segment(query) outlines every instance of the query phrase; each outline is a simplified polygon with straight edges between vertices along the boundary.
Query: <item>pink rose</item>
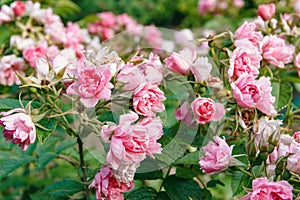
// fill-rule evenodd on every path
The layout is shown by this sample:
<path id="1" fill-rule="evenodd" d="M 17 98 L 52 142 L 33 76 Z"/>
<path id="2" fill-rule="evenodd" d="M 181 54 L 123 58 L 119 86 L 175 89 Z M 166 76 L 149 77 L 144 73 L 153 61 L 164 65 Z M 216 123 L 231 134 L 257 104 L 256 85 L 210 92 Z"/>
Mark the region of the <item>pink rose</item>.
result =
<path id="1" fill-rule="evenodd" d="M 260 60 L 261 62 L 262 58 L 260 54 L 257 50 L 253 49 L 242 48 L 238 47 L 232 53 L 230 57 L 230 65 L 228 71 L 229 77 L 231 81 L 233 81 L 240 76 L 240 75 L 245 74 L 255 77 L 259 74 Z"/>
<path id="2" fill-rule="evenodd" d="M 30 116 L 25 113 L 27 112 L 23 109 L 17 108 L 19 109 L 14 109 L 7 112 L 4 112 L 0 113 L 1 116 L 0 121 L 0 126 L 4 127 L 2 133 L 6 139 L 6 141 L 13 142 L 14 144 L 18 144 L 21 148 L 23 151 L 27 150 L 29 144 L 33 144 L 35 142 L 36 136 L 36 129 L 34 124 Z"/>
<path id="3" fill-rule="evenodd" d="M 300 53 L 298 53 L 295 58 L 294 63 L 295 67 L 296 67 L 298 74 L 299 78 L 300 76 Z"/>
<path id="4" fill-rule="evenodd" d="M 196 118 L 196 120 L 199 124 L 203 124 L 207 123 L 211 121 L 217 121 L 221 120 L 224 116 L 226 111 L 223 105 L 219 103 L 215 103 L 212 99 L 208 98 L 197 97 L 191 104 L 192 110 Z"/>
<path id="5" fill-rule="evenodd" d="M 208 79 L 212 68 L 212 65 L 208 62 L 208 58 L 206 57 L 200 57 L 196 59 L 196 61 L 192 64 L 190 68 L 192 73 L 194 76 L 196 81 L 199 82 L 203 81 Z"/>
<path id="6" fill-rule="evenodd" d="M 202 15 L 212 12 L 216 9 L 217 3 L 217 1 L 215 0 L 199 0 L 198 5 L 198 10 L 200 14 L 201 15 Z"/>
<path id="7" fill-rule="evenodd" d="M 96 15 L 101 19 L 101 25 L 107 27 L 115 28 L 117 21 L 117 17 L 111 12 L 103 12 Z"/>
<path id="8" fill-rule="evenodd" d="M 160 84 L 163 79 L 163 77 L 164 69 L 159 57 L 151 52 L 149 56 L 149 59 L 144 59 L 142 64 L 139 67 L 140 71 L 142 72 L 145 77 L 147 83 L 152 84 Z"/>
<path id="9" fill-rule="evenodd" d="M 15 15 L 18 16 L 22 16 L 25 12 L 25 4 L 23 2 L 19 1 L 15 1 L 11 6 L 13 10 Z"/>
<path id="10" fill-rule="evenodd" d="M 234 38 L 235 39 L 234 44 L 236 44 L 236 41 L 243 39 L 245 39 L 249 40 L 252 44 L 254 46 L 258 48 L 261 41 L 263 38 L 263 34 L 262 36 L 261 32 L 257 32 L 255 31 L 256 27 L 255 23 L 248 23 L 247 21 L 235 31 Z"/>
<path id="11" fill-rule="evenodd" d="M 17 72 L 21 75 L 25 76 L 24 70 L 27 68 L 23 59 L 15 56 L 16 55 L 6 55 L 8 56 L 3 56 L 0 61 L 0 84 L 5 85 L 11 86 L 14 84 L 21 84 L 21 83 L 15 72 Z"/>
<path id="12" fill-rule="evenodd" d="M 79 26 L 80 25 L 70 22 L 68 22 L 67 25 L 66 30 L 65 28 L 66 40 L 64 41 L 64 45 L 67 47 L 72 47 L 76 50 L 77 50 L 76 47 L 81 44 L 84 40 L 82 31 Z"/>
<path id="13" fill-rule="evenodd" d="M 258 80 L 255 80 L 255 77 L 247 75 L 248 74 L 242 74 L 235 82 L 231 83 L 231 87 L 233 92 L 233 96 L 236 100 L 238 105 L 242 107 L 249 108 L 253 108 L 255 107 L 264 113 L 268 115 L 272 115 L 277 113 L 275 110 L 273 105 L 275 101 L 275 97 L 273 97 L 271 93 L 272 89 L 271 85 L 270 78 L 262 77 Z"/>
<path id="14" fill-rule="evenodd" d="M 23 50 L 23 55 L 25 59 L 26 60 L 28 61 L 31 67 L 35 67 L 36 65 L 36 61 L 40 58 L 44 57 L 46 55 L 47 51 L 47 50 L 43 45 L 39 45 L 41 46 L 31 47 L 27 48 Z"/>
<path id="15" fill-rule="evenodd" d="M 110 167 L 106 166 L 104 166 L 100 171 L 100 172 L 96 174 L 95 178 L 91 184 L 90 183 L 89 188 L 95 188 L 96 190 L 96 199 L 99 200 L 104 200 L 108 199 L 113 200 L 122 200 L 124 199 L 123 192 L 127 192 L 133 188 L 134 186 L 134 182 L 132 181 L 128 184 L 125 183 L 116 179 L 113 171 Z"/>
<path id="16" fill-rule="evenodd" d="M 290 155 L 287 159 L 287 169 L 298 174 L 300 174 L 300 150 L 299 150 L 294 154 Z"/>
<path id="17" fill-rule="evenodd" d="M 138 164 L 147 157 L 145 155 L 153 156 L 154 153 L 160 153 L 161 151 L 160 144 L 156 142 L 162 135 L 162 123 L 159 117 L 153 118 L 145 118 L 135 124 L 131 124 L 138 119 L 138 115 L 133 112 L 128 113 L 120 116 L 119 124 L 116 127 L 115 125 L 109 126 L 103 126 L 101 133 L 101 137 L 107 140 L 109 137 L 111 140 L 110 149 L 107 155 L 107 162 L 111 165 L 113 169 L 118 169 L 120 165 L 127 165 Z"/>
<path id="18" fill-rule="evenodd" d="M 184 122 L 188 125 L 189 125 L 189 126 L 194 124 L 194 121 L 190 105 L 189 105 L 188 101 L 186 101 L 176 110 L 175 117 L 178 120 L 180 120 Z"/>
<path id="19" fill-rule="evenodd" d="M 127 63 L 121 70 L 119 74 L 118 75 L 117 80 L 121 82 L 125 83 L 125 84 L 124 90 L 128 90 L 127 91 L 136 89 L 137 88 L 141 85 L 146 83 L 146 79 L 140 69 L 131 63 Z"/>
<path id="20" fill-rule="evenodd" d="M 163 103 L 162 103 L 166 98 L 163 91 L 161 91 L 157 85 L 144 85 L 146 86 L 142 86 L 135 91 L 133 97 L 133 105 L 134 109 L 138 114 L 146 116 L 155 116 L 156 111 L 157 112 L 161 112 L 165 110 L 165 107 Z"/>
<path id="21" fill-rule="evenodd" d="M 275 4 L 271 3 L 273 4 L 263 4 L 259 5 L 258 10 L 257 9 L 258 14 L 264 21 L 268 21 L 269 20 L 274 16 L 276 8 Z"/>
<path id="22" fill-rule="evenodd" d="M 253 191 L 249 193 L 240 200 L 264 199 L 269 199 L 288 200 L 292 200 L 293 198 L 293 194 L 292 192 L 293 188 L 287 181 L 271 182 L 266 178 L 262 178 L 256 178 L 252 183 L 252 185 Z"/>
<path id="23" fill-rule="evenodd" d="M 218 136 L 214 136 L 214 141 L 216 142 L 211 142 L 211 141 L 205 146 L 201 149 L 204 151 L 205 155 L 204 157 L 200 158 L 200 162 L 199 163 L 201 168 L 204 173 L 214 173 L 219 172 L 229 167 L 231 161 L 231 157 L 233 146 L 229 147 L 225 140 L 226 139 L 223 139 Z"/>
<path id="24" fill-rule="evenodd" d="M 284 64 L 286 64 L 290 63 L 293 59 L 293 54 L 295 50 L 295 47 L 291 45 L 287 45 L 284 40 L 275 35 L 271 35 L 269 36 L 265 36 L 261 43 L 263 54 L 263 58 L 265 59 L 271 64 L 280 68 L 284 68 Z"/>
<path id="25" fill-rule="evenodd" d="M 163 40 L 161 34 L 161 33 L 157 27 L 153 25 L 149 25 L 144 27 L 144 31 L 143 35 L 146 42 L 155 50 L 160 50 L 162 46 L 163 42 Z"/>
<path id="26" fill-rule="evenodd" d="M 300 143 L 300 131 L 298 131 L 293 134 L 293 138 L 294 138 L 296 142 Z"/>
<path id="27" fill-rule="evenodd" d="M 196 52 L 188 48 L 185 48 L 178 52 L 180 53 L 172 52 L 171 56 L 167 57 L 165 60 L 165 62 L 168 68 L 173 71 L 179 74 L 184 75 L 188 75 L 190 71 L 190 67 L 192 64 L 197 58 Z"/>
<path id="28" fill-rule="evenodd" d="M 95 66 L 91 64 L 84 61 L 78 61 L 78 80 L 70 85 L 67 89 L 67 94 L 74 94 L 80 97 L 80 101 L 88 108 L 95 106 L 98 102 L 99 99 L 109 99 L 111 95 L 111 90 L 113 86 L 110 82 L 112 75 L 109 68 L 99 66 Z"/>
<path id="29" fill-rule="evenodd" d="M 8 6 L 7 5 L 3 5 L 1 6 L 0 15 L 0 26 L 3 23 L 12 21 L 14 18 L 14 13 L 12 9 Z"/>

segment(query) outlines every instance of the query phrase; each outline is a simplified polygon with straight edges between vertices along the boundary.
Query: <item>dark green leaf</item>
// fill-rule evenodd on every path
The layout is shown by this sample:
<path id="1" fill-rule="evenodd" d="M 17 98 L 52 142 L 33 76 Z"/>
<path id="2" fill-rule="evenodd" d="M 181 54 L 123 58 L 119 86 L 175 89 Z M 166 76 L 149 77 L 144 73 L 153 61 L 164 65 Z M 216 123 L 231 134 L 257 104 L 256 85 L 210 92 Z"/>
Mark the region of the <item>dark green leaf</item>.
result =
<path id="1" fill-rule="evenodd" d="M 195 177 L 199 175 L 200 173 L 201 175 L 201 173 L 200 169 L 198 170 L 196 170 L 192 168 L 180 167 L 176 167 L 176 176 L 178 177 L 190 179 Z M 199 166 L 197 167 L 200 168 Z"/>
<path id="2" fill-rule="evenodd" d="M 65 200 L 70 199 L 69 197 L 83 190 L 84 189 L 82 184 L 78 183 L 77 181 L 69 180 L 62 180 L 64 181 L 60 181 L 47 186 L 39 193 L 38 193 L 31 195 L 31 199 L 33 200 L 48 199 L 61 199 Z"/>
<path id="3" fill-rule="evenodd" d="M 216 187 L 217 183 L 218 184 L 222 186 L 225 186 L 225 184 L 219 180 L 211 180 L 207 183 L 207 187 Z"/>
<path id="4" fill-rule="evenodd" d="M 135 176 L 135 180 L 154 180 L 163 178 L 163 174 L 162 170 L 155 170 L 157 171 L 153 171 L 144 173 L 136 173 Z"/>
<path id="5" fill-rule="evenodd" d="M 0 152 L 0 179 L 6 176 L 11 172 L 22 166 L 27 164 L 32 161 L 36 159 L 35 158 L 31 156 L 23 155 L 18 156 L 5 152 Z"/>
<path id="6" fill-rule="evenodd" d="M 156 190 L 150 187 L 144 187 L 140 188 L 136 190 L 135 190 L 128 195 L 127 200 L 153 200 L 157 199 L 155 198 L 157 194 Z"/>
<path id="7" fill-rule="evenodd" d="M 54 152 L 55 146 L 55 145 L 58 141 L 59 140 L 61 139 L 56 137 L 55 137 L 51 137 L 47 140 L 46 140 L 44 144 L 38 144 L 36 151 L 36 152 L 38 156 L 42 156 L 44 154 L 48 152 Z"/>
<path id="8" fill-rule="evenodd" d="M 198 184 L 198 183 L 191 179 L 185 179 L 177 177 L 174 175 L 170 176 L 168 176 L 163 183 L 163 185 L 167 193 L 171 200 L 181 200 L 200 199 L 203 191 Z"/>
<path id="9" fill-rule="evenodd" d="M 234 172 L 233 177 L 231 183 L 232 193 L 233 191 L 233 196 L 234 196 L 242 192 L 243 191 L 243 187 L 247 187 L 250 183 L 251 182 L 251 178 L 245 174 L 239 171 L 235 171 L 237 172 Z"/>
<path id="10" fill-rule="evenodd" d="M 292 86 L 288 83 L 272 82 L 272 94 L 276 99 L 274 105 L 275 109 L 278 111 L 279 111 L 286 107 L 291 101 L 293 96 L 292 93 Z"/>
<path id="11" fill-rule="evenodd" d="M 53 152 L 49 152 L 45 153 L 38 158 L 36 162 L 37 164 L 37 169 L 35 170 L 40 171 L 45 168 L 47 164 L 53 160 L 53 159 L 57 157 L 57 154 Z"/>
<path id="12" fill-rule="evenodd" d="M 156 200 L 170 200 L 170 199 L 166 192 L 164 191 L 162 191 L 158 193 L 155 199 Z"/>

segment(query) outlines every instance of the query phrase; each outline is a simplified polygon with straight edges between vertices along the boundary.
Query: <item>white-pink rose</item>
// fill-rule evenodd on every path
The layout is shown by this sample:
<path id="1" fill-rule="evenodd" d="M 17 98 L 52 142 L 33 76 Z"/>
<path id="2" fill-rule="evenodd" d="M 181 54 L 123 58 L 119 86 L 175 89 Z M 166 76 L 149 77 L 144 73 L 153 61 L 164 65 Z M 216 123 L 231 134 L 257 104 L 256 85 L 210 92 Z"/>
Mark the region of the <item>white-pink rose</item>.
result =
<path id="1" fill-rule="evenodd" d="M 268 21 L 268 20 L 272 19 L 273 15 L 274 16 L 276 8 L 275 4 L 271 3 L 273 4 L 263 4 L 259 5 L 258 10 L 257 9 L 258 14 L 264 21 Z"/>
<path id="2" fill-rule="evenodd" d="M 236 41 L 243 39 L 245 39 L 249 40 L 252 44 L 254 46 L 258 48 L 260 43 L 263 38 L 263 36 L 260 32 L 254 31 L 256 30 L 256 26 L 255 23 L 248 23 L 247 21 L 235 31 L 234 38 L 235 39 L 234 44 L 236 44 Z"/>
<path id="3" fill-rule="evenodd" d="M 292 192 L 293 188 L 287 181 L 271 182 L 266 178 L 265 177 L 263 178 L 256 178 L 252 183 L 252 185 L 253 191 L 249 193 L 240 200 L 244 200 L 263 199 L 269 199 L 288 200 L 292 200 L 293 198 L 293 194 Z"/>
<path id="4" fill-rule="evenodd" d="M 192 110 L 195 116 L 196 120 L 199 124 L 203 124 L 207 123 L 211 121 L 217 121 L 221 120 L 224 116 L 226 111 L 223 105 L 219 103 L 215 103 L 212 99 L 208 98 L 197 97 L 191 104 Z"/>
<path id="5" fill-rule="evenodd" d="M 223 139 L 218 136 L 214 136 L 214 140 L 215 142 L 210 141 L 207 145 L 202 148 L 205 154 L 205 156 L 200 158 L 200 163 L 199 161 L 200 166 L 204 173 L 214 173 L 219 172 L 225 169 L 230 165 L 233 146 L 228 147 L 230 146 L 226 143 L 225 139 Z"/>
<path id="6" fill-rule="evenodd" d="M 144 85 L 139 88 L 134 92 L 133 99 L 133 107 L 136 113 L 146 116 L 155 116 L 156 111 L 157 112 L 161 112 L 165 110 L 165 107 L 163 103 L 162 103 L 166 98 L 163 91 L 161 91 L 157 85 Z"/>
<path id="7" fill-rule="evenodd" d="M 298 174 L 300 174 L 300 149 L 298 149 L 298 151 L 294 154 L 290 155 L 287 159 L 287 169 Z"/>
<path id="8" fill-rule="evenodd" d="M 0 126 L 4 127 L 2 133 L 7 141 L 11 142 L 20 146 L 23 151 L 27 150 L 29 144 L 33 144 L 35 142 L 36 136 L 36 129 L 34 124 L 30 116 L 28 115 L 24 109 L 18 108 L 20 109 L 14 109 L 7 112 L 4 112 L 0 113 L 1 116 L 0 121 Z"/>
<path id="9" fill-rule="evenodd" d="M 23 55 L 25 59 L 26 60 L 28 61 L 31 67 L 35 67 L 36 65 L 36 61 L 41 58 L 45 56 L 47 52 L 47 50 L 45 46 L 43 45 L 39 45 L 41 46 L 31 47 L 27 48 L 23 50 Z"/>
<path id="10" fill-rule="evenodd" d="M 247 75 L 248 74 L 242 74 L 235 82 L 231 83 L 232 93 L 233 91 L 233 96 L 236 100 L 238 105 L 242 107 L 249 108 L 253 108 L 255 107 L 264 113 L 268 115 L 273 115 L 277 113 L 275 110 L 273 105 L 275 101 L 275 97 L 273 97 L 271 93 L 272 89 L 270 79 L 269 77 L 262 77 L 258 80 L 255 80 L 255 77 Z"/>
<path id="11" fill-rule="evenodd" d="M 296 142 L 298 142 L 300 145 L 300 131 L 298 131 L 294 133 L 293 136 Z"/>
<path id="12" fill-rule="evenodd" d="M 230 56 L 230 65 L 228 71 L 229 77 L 231 81 L 233 81 L 237 78 L 241 76 L 242 74 L 246 74 L 255 77 L 259 74 L 260 60 L 261 62 L 262 58 L 260 54 L 257 50 L 254 49 L 242 48 L 239 47 L 234 50 Z"/>
<path id="13" fill-rule="evenodd" d="M 298 74 L 299 78 L 300 76 L 300 53 L 298 53 L 295 58 L 294 63 L 295 67 L 296 67 Z"/>
<path id="14" fill-rule="evenodd" d="M 0 15 L 0 26 L 3 23 L 12 21 L 14 18 L 14 13 L 12 9 L 8 6 L 7 5 L 3 5 L 1 6 Z"/>
<path id="15" fill-rule="evenodd" d="M 21 83 L 15 72 L 17 72 L 21 75 L 25 75 L 24 71 L 27 67 L 24 62 L 23 58 L 17 57 L 14 55 L 6 55 L 8 56 L 3 56 L 0 61 L 0 84 L 5 85 L 11 86 L 14 84 L 21 84 Z"/>
<path id="16" fill-rule="evenodd" d="M 156 142 L 162 135 L 162 123 L 159 117 L 153 118 L 145 118 L 135 124 L 131 124 L 138 120 L 138 115 L 133 112 L 128 113 L 120 116 L 119 124 L 116 127 L 115 125 L 109 126 L 103 126 L 101 133 L 101 138 L 107 139 L 111 138 L 110 149 L 107 155 L 107 162 L 111 165 L 113 169 L 119 169 L 120 164 L 127 165 L 138 164 L 147 157 L 146 155 L 153 157 L 153 154 L 161 152 L 161 148 L 159 143 Z"/>
<path id="17" fill-rule="evenodd" d="M 78 80 L 71 84 L 67 89 L 67 94 L 73 94 L 79 96 L 81 101 L 85 106 L 89 108 L 95 106 L 98 102 L 99 99 L 109 99 L 111 96 L 111 90 L 113 86 L 110 82 L 112 75 L 109 68 L 99 66 L 95 66 L 91 64 L 84 61 L 78 61 Z"/>
<path id="18" fill-rule="evenodd" d="M 283 39 L 275 35 L 271 35 L 269 36 L 265 36 L 262 41 L 261 43 L 261 47 L 263 54 L 263 58 L 265 59 L 271 64 L 280 68 L 284 68 L 284 64 L 287 64 L 293 61 L 293 54 L 296 48 L 292 45 L 287 45 Z"/>
<path id="19" fill-rule="evenodd" d="M 134 186 L 134 182 L 132 181 L 128 184 L 121 181 L 117 180 L 112 169 L 109 167 L 105 165 L 96 175 L 93 181 L 89 186 L 89 188 L 95 188 L 96 190 L 96 199 L 99 200 L 103 200 L 107 199 L 114 200 L 122 200 L 124 199 L 123 192 L 127 192 L 133 188 Z"/>

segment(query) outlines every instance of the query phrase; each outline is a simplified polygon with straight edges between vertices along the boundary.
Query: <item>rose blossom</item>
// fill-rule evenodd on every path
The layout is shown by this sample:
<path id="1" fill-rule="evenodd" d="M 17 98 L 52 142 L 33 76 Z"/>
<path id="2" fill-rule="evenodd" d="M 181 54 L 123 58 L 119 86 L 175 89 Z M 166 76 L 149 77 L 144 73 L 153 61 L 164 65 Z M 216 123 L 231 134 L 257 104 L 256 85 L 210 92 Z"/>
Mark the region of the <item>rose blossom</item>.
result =
<path id="1" fill-rule="evenodd" d="M 146 116 L 154 116 L 156 112 L 161 112 L 166 109 L 165 108 L 164 104 L 162 103 L 166 98 L 163 91 L 161 91 L 157 85 L 144 85 L 146 86 L 142 86 L 135 91 L 133 97 L 133 105 L 134 109 L 138 114 Z"/>
<path id="2" fill-rule="evenodd" d="M 121 193 L 131 190 L 134 186 L 134 182 L 132 181 L 128 184 L 125 183 L 121 181 L 119 181 L 114 177 L 114 173 L 112 169 L 108 166 L 104 166 L 96 175 L 94 180 L 93 181 L 89 186 L 89 188 L 95 188 L 96 190 L 96 199 L 99 200 L 104 200 L 108 199 L 113 200 L 123 200 L 124 198 L 123 194 Z"/>
<path id="3" fill-rule="evenodd" d="M 109 68 L 99 66 L 95 66 L 91 64 L 84 61 L 78 61 L 78 80 L 70 85 L 67 89 L 67 94 L 74 94 L 79 96 L 81 101 L 85 106 L 89 108 L 94 106 L 98 103 L 98 99 L 109 99 L 111 95 L 111 90 L 113 86 L 110 82 L 112 75 Z"/>
<path id="4" fill-rule="evenodd" d="M 261 47 L 263 52 L 263 58 L 267 60 L 270 64 L 274 65 L 280 68 L 284 68 L 284 64 L 287 64 L 291 62 L 293 58 L 293 54 L 295 49 L 295 47 L 291 45 L 287 45 L 284 40 L 275 35 L 271 35 L 269 36 L 265 36 L 262 41 L 261 43 Z"/>
<path id="5" fill-rule="evenodd" d="M 199 82 L 203 81 L 208 79 L 212 68 L 212 65 L 208 62 L 208 58 L 206 57 L 199 57 L 191 66 L 190 68 L 192 73 L 194 76 L 196 81 Z"/>
<path id="6" fill-rule="evenodd" d="M 249 193 L 240 200 L 264 199 L 268 200 L 267 199 L 271 200 L 272 199 L 292 200 L 293 198 L 293 194 L 292 192 L 293 188 L 287 181 L 271 182 L 266 178 L 265 177 L 263 178 L 256 178 L 252 183 L 253 191 Z"/>
<path id="7" fill-rule="evenodd" d="M 235 78 L 237 78 L 242 74 L 247 74 L 256 77 L 259 73 L 260 62 L 262 58 L 260 54 L 257 50 L 253 49 L 243 48 L 237 47 L 232 53 L 230 57 L 230 65 L 228 71 L 229 77 L 232 82 Z"/>
<path id="8" fill-rule="evenodd" d="M 293 138 L 294 138 L 296 142 L 300 143 L 300 131 L 298 131 L 293 134 Z"/>
<path id="9" fill-rule="evenodd" d="M 179 74 L 184 75 L 188 75 L 190 71 L 190 67 L 197 57 L 196 52 L 188 48 L 185 48 L 180 51 L 178 52 L 180 53 L 172 52 L 172 54 L 164 60 L 168 68 L 173 71 Z"/>
<path id="10" fill-rule="evenodd" d="M 247 21 L 235 31 L 234 38 L 235 39 L 234 43 L 236 46 L 236 41 L 243 39 L 245 39 L 249 40 L 252 44 L 253 46 L 258 47 L 260 43 L 263 38 L 263 34 L 262 36 L 261 32 L 257 32 L 255 31 L 256 27 L 255 23 L 248 23 Z"/>
<path id="11" fill-rule="evenodd" d="M 152 157 L 154 153 L 160 153 L 161 149 L 160 144 L 156 142 L 163 135 L 162 128 L 162 123 L 159 117 L 153 118 L 144 118 L 136 124 L 131 124 L 138 120 L 138 115 L 133 112 L 129 112 L 131 113 L 120 115 L 119 125 L 103 125 L 101 132 L 101 137 L 106 141 L 111 138 L 110 149 L 107 155 L 107 163 L 111 165 L 114 170 L 119 169 L 120 165 L 128 165 L 137 164 L 146 158 L 146 154 Z"/>
<path id="12" fill-rule="evenodd" d="M 0 126 L 4 127 L 2 133 L 6 139 L 6 141 L 10 141 L 20 146 L 23 151 L 27 150 L 29 144 L 31 144 L 35 142 L 36 136 L 36 129 L 34 124 L 30 116 L 25 113 L 27 112 L 23 109 L 17 108 L 19 109 L 14 109 L 7 112 L 4 112 L 0 113 L 1 116 L 0 121 Z"/>
<path id="13" fill-rule="evenodd" d="M 263 4 L 259 5 L 258 9 L 257 11 L 259 16 L 265 21 L 267 21 L 271 19 L 275 13 L 276 8 L 275 4 L 271 3 L 273 4 Z"/>
<path id="14" fill-rule="evenodd" d="M 22 16 L 25 12 L 25 4 L 23 2 L 19 1 L 15 1 L 11 6 L 13 10 L 15 15 L 18 16 Z"/>
<path id="15" fill-rule="evenodd" d="M 205 156 L 201 158 L 199 164 L 204 173 L 214 173 L 219 172 L 226 168 L 230 165 L 233 146 L 229 147 L 225 140 L 226 139 L 223 139 L 218 136 L 214 136 L 214 140 L 215 142 L 210 141 L 207 145 L 202 148 L 205 153 Z"/>
<path id="16" fill-rule="evenodd" d="M 42 46 L 44 45 L 39 45 L 41 46 L 30 47 L 23 50 L 23 55 L 25 59 L 26 60 L 28 61 L 31 67 L 35 67 L 35 62 L 40 58 L 44 57 L 46 55 L 47 51 L 46 47 Z"/>
<path id="17" fill-rule="evenodd" d="M 212 99 L 208 98 L 197 97 L 191 104 L 192 110 L 196 118 L 196 121 L 200 124 L 204 124 L 211 121 L 217 121 L 221 120 L 224 116 L 226 111 L 223 105 L 219 103 L 215 103 Z"/>
<path id="18" fill-rule="evenodd" d="M 215 0 L 199 0 L 198 5 L 198 10 L 201 15 L 203 15 L 207 13 L 213 12 L 215 9 L 217 5 L 217 1 Z"/>
<path id="19" fill-rule="evenodd" d="M 255 80 L 255 77 L 247 75 L 248 74 L 242 74 L 235 82 L 231 83 L 231 87 L 233 92 L 233 96 L 236 100 L 238 105 L 242 107 L 249 108 L 253 108 L 255 107 L 264 113 L 268 115 L 272 115 L 277 113 L 276 112 L 273 105 L 275 101 L 275 97 L 273 97 L 271 93 L 272 89 L 270 79 L 269 77 L 262 77 L 258 80 Z"/>
<path id="20" fill-rule="evenodd" d="M 296 67 L 298 74 L 299 78 L 300 76 L 300 53 L 298 53 L 295 58 L 294 63 L 295 67 Z"/>
<path id="21" fill-rule="evenodd" d="M 25 75 L 24 70 L 27 68 L 23 59 L 23 58 L 16 57 L 15 55 L 6 55 L 8 56 L 3 56 L 0 61 L 0 84 L 5 85 L 11 86 L 14 84 L 21 84 L 21 83 L 15 72 L 17 72 L 21 75 Z"/>
<path id="22" fill-rule="evenodd" d="M 193 116 L 191 110 L 191 108 L 188 102 L 189 101 L 186 101 L 176 110 L 175 117 L 177 120 L 180 120 L 184 122 L 188 125 L 190 125 L 194 124 Z"/>
<path id="23" fill-rule="evenodd" d="M 300 150 L 299 150 L 294 154 L 290 155 L 287 159 L 287 169 L 298 174 L 300 174 Z"/>
<path id="24" fill-rule="evenodd" d="M 13 20 L 14 18 L 14 13 L 12 9 L 8 6 L 7 5 L 3 5 L 1 6 L 0 15 L 0 25 L 4 22 L 9 22 Z"/>

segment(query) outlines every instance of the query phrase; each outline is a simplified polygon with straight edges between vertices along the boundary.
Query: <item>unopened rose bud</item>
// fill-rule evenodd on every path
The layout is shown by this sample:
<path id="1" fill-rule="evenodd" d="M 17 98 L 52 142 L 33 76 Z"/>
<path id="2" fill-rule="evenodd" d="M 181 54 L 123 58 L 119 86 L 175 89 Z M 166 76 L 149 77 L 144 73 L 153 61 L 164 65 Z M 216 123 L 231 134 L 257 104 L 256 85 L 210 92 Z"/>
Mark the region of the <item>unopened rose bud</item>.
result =
<path id="1" fill-rule="evenodd" d="M 279 144 L 280 138 L 280 129 L 278 129 L 274 132 L 272 132 L 274 133 L 270 136 L 268 142 L 269 140 L 269 143 L 275 146 L 277 146 Z"/>
<path id="2" fill-rule="evenodd" d="M 268 157 L 268 152 L 261 152 L 260 151 L 259 156 L 263 161 L 266 161 Z"/>

